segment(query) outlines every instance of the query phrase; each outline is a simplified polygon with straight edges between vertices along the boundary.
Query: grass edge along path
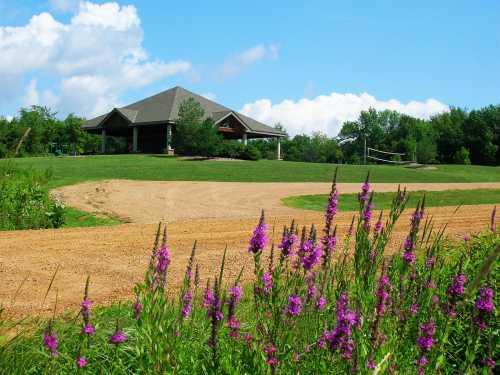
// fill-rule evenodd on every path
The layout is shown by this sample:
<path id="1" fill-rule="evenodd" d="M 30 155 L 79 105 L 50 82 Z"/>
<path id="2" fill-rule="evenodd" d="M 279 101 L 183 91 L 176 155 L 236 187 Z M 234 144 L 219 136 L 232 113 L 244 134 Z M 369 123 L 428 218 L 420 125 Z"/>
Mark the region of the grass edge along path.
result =
<path id="1" fill-rule="evenodd" d="M 71 228 L 86 227 L 109 226 L 119 224 L 124 222 L 118 218 L 107 215 L 98 215 L 84 211 L 82 211 L 72 207 L 64 207 L 64 223 L 61 228 Z"/>
<path id="2" fill-rule="evenodd" d="M 53 188 L 88 181 L 115 179 L 147 180 L 158 181 L 220 181 L 243 182 L 330 182 L 332 174 L 336 166 L 335 164 L 264 160 L 256 161 L 225 161 L 189 160 L 182 158 L 140 154 L 142 155 L 112 155 L 69 157 L 37 157 L 13 159 L 17 166 L 38 169 L 50 169 L 53 174 L 48 188 Z M 437 165 L 426 168 L 407 168 L 400 166 L 374 165 L 338 165 L 339 173 L 339 182 L 362 182 L 369 170 L 372 182 L 393 182 L 397 183 L 418 182 L 500 182 L 500 167 L 453 165 Z M 5 162 L 0 158 L 0 163 Z"/>
<path id="3" fill-rule="evenodd" d="M 426 207 L 455 206 L 485 204 L 500 204 L 500 189 L 473 189 L 469 190 L 455 190 L 433 191 L 415 191 L 409 192 L 409 207 L 415 206 L 416 202 L 426 194 Z M 327 194 L 319 194 L 315 195 L 305 195 L 285 197 L 281 200 L 284 205 L 290 207 L 300 209 L 316 211 L 323 211 L 326 207 L 328 196 Z M 357 211 L 359 208 L 359 203 L 357 199 L 357 194 L 343 194 L 338 206 L 343 211 Z M 377 203 L 375 209 L 389 209 L 394 193 L 390 192 L 379 193 L 375 193 Z"/>

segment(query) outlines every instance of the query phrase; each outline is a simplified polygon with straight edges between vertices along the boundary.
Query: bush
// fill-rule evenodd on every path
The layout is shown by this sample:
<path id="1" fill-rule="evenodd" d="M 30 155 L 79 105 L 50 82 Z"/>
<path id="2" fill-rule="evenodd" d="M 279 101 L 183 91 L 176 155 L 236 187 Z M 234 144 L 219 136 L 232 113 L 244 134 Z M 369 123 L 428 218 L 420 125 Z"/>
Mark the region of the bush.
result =
<path id="1" fill-rule="evenodd" d="M 261 159 L 261 154 L 259 150 L 254 146 L 250 144 L 246 146 L 245 146 L 242 153 L 240 154 L 240 158 L 242 159 L 255 161 Z"/>
<path id="2" fill-rule="evenodd" d="M 64 208 L 57 202 L 50 198 L 46 185 L 46 183 L 51 174 L 47 172 L 43 174 L 39 172 L 24 170 L 19 170 L 8 163 L 3 163 L 0 167 L 0 230 L 34 229 L 47 228 L 58 228 L 64 224 L 63 214 Z"/>
<path id="3" fill-rule="evenodd" d="M 471 163 L 469 155 L 469 151 L 466 148 L 462 147 L 455 153 L 455 154 L 453 158 L 453 162 L 456 164 L 470 165 Z"/>
<path id="4" fill-rule="evenodd" d="M 392 241 L 391 232 L 405 208 L 408 196 L 405 192 L 398 192 L 389 213 L 375 223 L 371 222 L 374 200 L 367 180 L 359 197 L 360 208 L 357 220 L 342 239 L 334 226 L 338 195 L 334 182 L 328 203 L 324 226 L 319 233 L 313 228 L 303 228 L 301 237 L 295 224 L 285 228 L 279 246 L 270 243 L 268 228 L 263 214 L 249 242 L 248 252 L 254 264 L 253 277 L 245 290 L 239 276 L 225 274 L 225 253 L 218 273 L 205 275 L 206 285 L 200 282 L 200 269 L 196 262 L 196 242 L 189 259 L 180 293 L 176 296 L 168 289 L 167 276 L 172 258 L 165 232 L 162 239 L 160 225 L 143 282 L 136 285 L 134 302 L 102 310 L 91 311 L 91 295 L 88 280 L 82 300 L 79 323 L 74 319 L 49 321 L 34 335 L 19 336 L 0 348 L 0 374 L 27 373 L 74 373 L 79 365 L 86 374 L 110 373 L 171 374 L 327 374 L 374 373 L 483 374 L 492 373 L 493 361 L 500 354 L 495 341 L 500 327 L 495 308 L 499 301 L 498 294 L 500 240 L 493 215 L 490 230 L 458 243 L 450 242 L 437 233 L 431 233 L 431 219 L 426 219 L 424 203 L 418 203 L 400 253 L 384 253 Z"/>

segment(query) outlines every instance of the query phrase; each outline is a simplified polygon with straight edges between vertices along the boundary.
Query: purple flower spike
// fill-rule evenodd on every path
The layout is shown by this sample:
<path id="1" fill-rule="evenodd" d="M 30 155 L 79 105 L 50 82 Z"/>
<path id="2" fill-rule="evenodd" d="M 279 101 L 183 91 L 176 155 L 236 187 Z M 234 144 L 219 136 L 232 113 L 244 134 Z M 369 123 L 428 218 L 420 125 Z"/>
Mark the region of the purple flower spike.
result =
<path id="1" fill-rule="evenodd" d="M 301 255 L 302 253 L 301 259 L 302 265 L 305 270 L 310 270 L 319 263 L 321 256 L 321 246 L 314 244 L 312 240 L 306 240 L 303 245 L 301 249 Z"/>
<path id="2" fill-rule="evenodd" d="M 82 368 L 86 367 L 88 363 L 85 357 L 79 357 L 76 362 L 76 364 L 78 368 Z"/>
<path id="3" fill-rule="evenodd" d="M 205 290 L 203 300 L 203 307 L 207 309 L 212 305 L 214 299 L 214 295 L 212 290 L 208 287 Z"/>
<path id="4" fill-rule="evenodd" d="M 288 257 L 293 255 L 294 253 L 294 247 L 298 240 L 298 236 L 293 233 L 287 230 L 283 235 L 282 240 L 278 247 L 281 251 L 284 257 Z"/>
<path id="5" fill-rule="evenodd" d="M 302 309 L 302 301 L 300 297 L 296 295 L 290 295 L 288 298 L 288 305 L 286 309 L 286 313 L 289 315 L 294 316 L 298 316 L 300 313 Z"/>
<path id="6" fill-rule="evenodd" d="M 448 288 L 447 293 L 451 296 L 457 297 L 462 295 L 466 292 L 464 286 L 467 281 L 467 277 L 465 275 L 461 274 L 454 277 L 452 285 Z"/>
<path id="7" fill-rule="evenodd" d="M 90 336 L 94 335 L 96 331 L 94 326 L 92 324 L 88 323 L 89 324 L 84 325 L 81 331 L 81 334 L 88 335 Z"/>
<path id="8" fill-rule="evenodd" d="M 126 335 L 121 329 L 117 329 L 110 337 L 109 341 L 113 344 L 118 345 L 123 343 L 127 340 L 127 336 Z"/>
<path id="9" fill-rule="evenodd" d="M 268 243 L 268 239 L 266 231 L 267 231 L 267 226 L 264 221 L 264 212 L 262 212 L 261 217 L 257 226 L 254 230 L 251 239 L 250 239 L 248 251 L 253 254 L 258 254 L 266 247 Z"/>
<path id="10" fill-rule="evenodd" d="M 240 304 L 239 303 L 242 297 L 243 291 L 242 287 L 239 285 L 235 285 L 229 289 L 229 294 L 231 299 L 234 303 L 234 305 Z"/>
<path id="11" fill-rule="evenodd" d="M 43 341 L 45 348 L 50 352 L 53 357 L 57 357 L 58 355 L 58 350 L 57 352 L 58 345 L 58 341 L 56 335 L 53 333 L 51 328 L 49 328 L 49 330 L 44 334 Z"/>
<path id="12" fill-rule="evenodd" d="M 168 247 L 167 246 L 163 246 L 156 254 L 157 260 L 156 272 L 159 274 L 164 274 L 167 270 L 168 267 L 170 263 L 170 251 Z"/>
<path id="13" fill-rule="evenodd" d="M 264 292 L 266 293 L 270 293 L 272 289 L 272 276 L 269 272 L 265 272 L 262 277 L 262 279 L 264 287 Z"/>
<path id="14" fill-rule="evenodd" d="M 142 310 L 143 310 L 143 305 L 139 302 L 135 302 L 133 306 L 134 313 L 134 317 L 137 321 L 140 318 Z"/>
<path id="15" fill-rule="evenodd" d="M 83 312 L 88 312 L 90 311 L 92 306 L 92 302 L 87 298 L 86 298 L 82 301 L 81 306 Z"/>
<path id="16" fill-rule="evenodd" d="M 183 298 L 183 304 L 181 314 L 183 318 L 186 318 L 190 316 L 192 309 L 192 302 L 193 296 L 191 290 L 188 290 L 185 294 Z"/>
<path id="17" fill-rule="evenodd" d="M 325 309 L 327 302 L 325 297 L 324 296 L 320 296 L 316 302 L 316 306 L 317 310 L 321 310 L 320 311 Z"/>
<path id="18" fill-rule="evenodd" d="M 495 233 L 496 231 L 496 206 L 495 206 L 492 212 L 491 217 L 490 227 L 491 231 Z"/>

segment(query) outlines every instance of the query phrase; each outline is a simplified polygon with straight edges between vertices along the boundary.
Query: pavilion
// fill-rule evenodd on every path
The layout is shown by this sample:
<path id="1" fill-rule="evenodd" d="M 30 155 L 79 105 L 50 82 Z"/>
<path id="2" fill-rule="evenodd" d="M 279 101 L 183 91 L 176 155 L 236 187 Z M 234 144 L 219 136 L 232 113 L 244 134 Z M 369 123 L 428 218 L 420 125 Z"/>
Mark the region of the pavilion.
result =
<path id="1" fill-rule="evenodd" d="M 205 116 L 212 118 L 220 133 L 227 139 L 240 139 L 245 145 L 249 139 L 260 138 L 277 138 L 277 158 L 281 159 L 280 139 L 285 136 L 285 133 L 199 95 L 178 86 L 121 108 L 113 108 L 110 112 L 85 122 L 82 129 L 90 133 L 101 134 L 102 139 L 101 146 L 101 152 L 106 154 L 106 136 L 115 136 L 126 137 L 132 152 L 155 153 L 174 153 L 171 142 L 179 110 L 180 104 L 188 98 L 193 98 L 198 101 L 205 112 Z"/>

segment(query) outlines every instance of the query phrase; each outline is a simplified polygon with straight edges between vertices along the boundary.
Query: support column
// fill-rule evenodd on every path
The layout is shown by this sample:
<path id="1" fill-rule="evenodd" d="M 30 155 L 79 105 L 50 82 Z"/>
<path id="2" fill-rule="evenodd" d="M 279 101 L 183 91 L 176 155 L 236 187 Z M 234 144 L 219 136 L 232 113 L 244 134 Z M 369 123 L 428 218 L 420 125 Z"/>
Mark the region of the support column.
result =
<path id="1" fill-rule="evenodd" d="M 174 154 L 174 150 L 172 147 L 172 126 L 171 124 L 167 124 L 167 128 L 166 145 L 166 151 L 168 155 L 172 155 Z"/>
<path id="2" fill-rule="evenodd" d="M 132 151 L 133 153 L 137 153 L 138 151 L 138 134 L 139 130 L 137 126 L 134 126 L 133 129 L 133 136 Z"/>
<path id="3" fill-rule="evenodd" d="M 247 134 L 245 133 L 243 133 L 242 141 L 245 146 L 247 145 Z"/>
<path id="4" fill-rule="evenodd" d="M 104 154 L 106 153 L 106 131 L 103 127 L 101 134 L 101 153 Z"/>
<path id="5" fill-rule="evenodd" d="M 277 160 L 281 160 L 281 139 L 279 136 L 277 139 Z"/>

